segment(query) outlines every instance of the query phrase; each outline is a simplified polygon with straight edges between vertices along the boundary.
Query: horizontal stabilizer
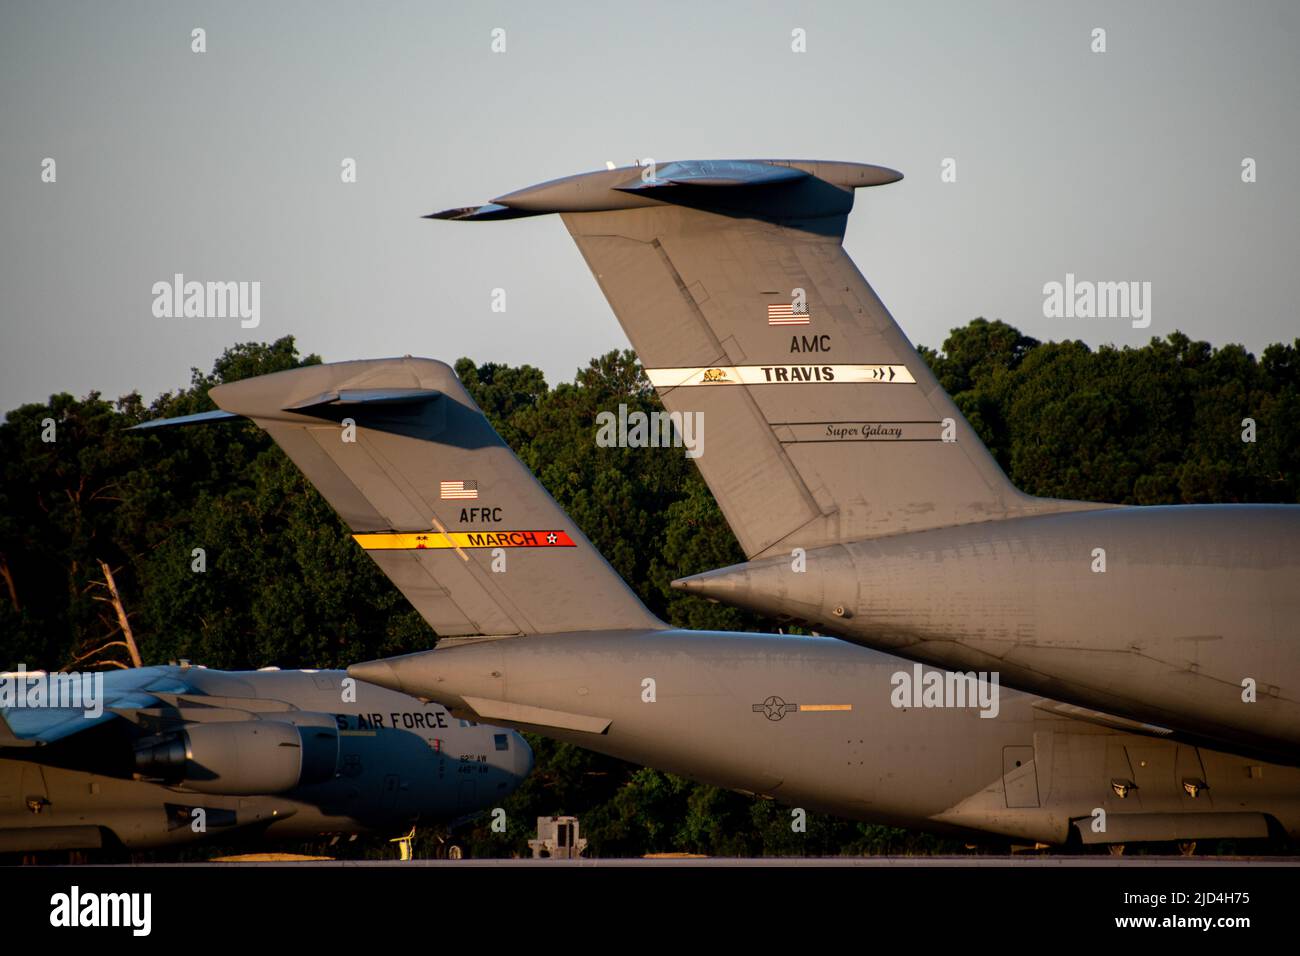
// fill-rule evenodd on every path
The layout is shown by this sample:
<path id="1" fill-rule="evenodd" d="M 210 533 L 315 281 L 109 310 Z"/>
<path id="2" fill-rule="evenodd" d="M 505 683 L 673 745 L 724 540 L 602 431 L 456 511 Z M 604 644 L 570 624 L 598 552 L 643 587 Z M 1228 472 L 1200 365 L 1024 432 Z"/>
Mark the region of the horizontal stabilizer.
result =
<path id="1" fill-rule="evenodd" d="M 132 426 L 129 430 L 143 430 L 204 424 L 234 420 L 242 416 L 221 410 L 215 410 L 206 412 L 168 418 L 155 419 Z"/>
<path id="2" fill-rule="evenodd" d="M 902 175 L 889 168 L 862 164 L 790 160 L 725 160 L 721 161 L 681 161 L 592 172 L 546 182 L 498 197 L 483 205 L 451 208 L 424 218 L 466 221 L 510 219 L 549 213 L 593 212 L 661 207 L 666 204 L 721 210 L 728 214 L 796 222 L 846 215 L 852 205 L 853 189 L 898 181 Z"/>
<path id="3" fill-rule="evenodd" d="M 320 414 L 331 408 L 351 408 L 357 406 L 414 406 L 438 398 L 441 394 L 438 390 L 411 388 L 394 388 L 390 389 L 351 389 L 330 391 L 305 399 L 285 409 L 306 414 Z M 134 426 L 127 430 L 141 430 L 206 424 L 244 418 L 239 414 L 219 409 L 212 411 L 177 417 L 150 420 Z M 323 417 L 334 417 L 324 413 Z"/>
<path id="4" fill-rule="evenodd" d="M 542 214 L 537 212 L 512 209 L 506 206 L 495 203 L 488 203 L 480 206 L 462 207 L 449 209 L 427 215 L 422 218 L 462 221 L 501 220 L 520 218 Z"/>
<path id="5" fill-rule="evenodd" d="M 616 190 L 630 192 L 645 192 L 671 185 L 686 185 L 720 187 L 761 186 L 807 178 L 809 174 L 804 170 L 760 162 L 738 161 L 680 161 L 666 164 L 660 167 L 646 166 L 643 175 L 639 175 L 627 183 L 614 186 Z"/>
<path id="6" fill-rule="evenodd" d="M 443 393 L 434 389 L 404 388 L 392 389 L 343 389 L 324 393 L 286 407 L 286 410 L 302 412 L 306 414 L 328 407 L 369 405 L 376 406 L 386 406 L 417 405 L 438 398 Z"/>

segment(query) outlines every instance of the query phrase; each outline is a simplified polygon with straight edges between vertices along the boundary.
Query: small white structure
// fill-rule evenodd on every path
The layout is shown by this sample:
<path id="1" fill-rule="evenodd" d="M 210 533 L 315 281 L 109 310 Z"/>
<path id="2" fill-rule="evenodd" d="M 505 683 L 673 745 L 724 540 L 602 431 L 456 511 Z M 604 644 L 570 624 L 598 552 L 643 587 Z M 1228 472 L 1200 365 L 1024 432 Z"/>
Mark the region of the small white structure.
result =
<path id="1" fill-rule="evenodd" d="M 528 841 L 533 858 L 576 859 L 581 857 L 587 846 L 587 840 L 580 838 L 578 818 L 571 816 L 550 817 L 544 816 L 537 819 L 537 839 Z"/>

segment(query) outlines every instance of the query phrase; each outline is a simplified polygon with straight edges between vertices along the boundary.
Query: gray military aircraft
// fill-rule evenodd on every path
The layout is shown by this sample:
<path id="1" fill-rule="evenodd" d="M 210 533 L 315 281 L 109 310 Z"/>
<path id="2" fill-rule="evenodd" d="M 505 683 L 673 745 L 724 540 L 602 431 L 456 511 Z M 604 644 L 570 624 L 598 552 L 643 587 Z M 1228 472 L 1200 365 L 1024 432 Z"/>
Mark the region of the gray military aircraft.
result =
<path id="1" fill-rule="evenodd" d="M 408 358 L 309 366 L 218 386 L 208 393 L 220 409 L 189 420 L 246 417 L 270 434 L 341 516 L 358 542 L 442 637 L 437 649 L 349 667 L 352 676 L 444 704 L 455 717 L 512 727 L 810 810 L 937 831 L 1047 843 L 1158 841 L 1300 833 L 1300 771 L 1171 741 L 1163 730 L 998 687 L 995 675 L 945 673 L 835 639 L 687 631 L 670 628 L 649 612 L 500 438 L 445 363 Z"/>
<path id="2" fill-rule="evenodd" d="M 340 670 L 228 672 L 187 665 L 166 665 L 94 674 L 11 673 L 0 675 L 6 699 L 0 718 L 0 853 L 177 846 L 208 840 L 227 842 L 303 839 L 326 835 L 405 832 L 418 822 L 449 822 L 497 804 L 517 787 L 532 767 L 532 751 L 517 733 L 453 718 L 442 707 L 350 679 Z"/>
<path id="3" fill-rule="evenodd" d="M 1293 765 L 1300 763 L 1300 507 L 1280 505 L 1119 506 L 1027 496 L 1012 485 L 845 252 L 841 244 L 855 189 L 896 182 L 902 174 L 882 167 L 832 161 L 684 161 L 582 174 L 519 190 L 482 206 L 447 210 L 429 218 L 475 221 L 559 213 L 671 413 L 704 413 L 709 450 L 696 461 L 749 561 L 674 582 L 689 592 L 941 667 L 998 671 L 1013 687 L 1171 729 L 1178 738 Z"/>

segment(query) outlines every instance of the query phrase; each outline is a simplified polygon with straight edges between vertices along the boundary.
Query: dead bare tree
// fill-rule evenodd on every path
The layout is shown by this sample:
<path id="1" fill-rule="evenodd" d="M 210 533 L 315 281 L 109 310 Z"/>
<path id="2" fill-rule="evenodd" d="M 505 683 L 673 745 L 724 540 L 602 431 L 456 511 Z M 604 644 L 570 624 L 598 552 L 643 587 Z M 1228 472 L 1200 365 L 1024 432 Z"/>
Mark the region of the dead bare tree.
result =
<path id="1" fill-rule="evenodd" d="M 120 633 L 123 639 L 109 641 L 84 653 L 74 656 L 68 667 L 89 660 L 92 665 L 117 667 L 127 669 L 128 665 L 116 660 L 99 658 L 101 654 L 113 647 L 126 647 L 133 667 L 142 667 L 142 660 L 129 621 L 129 617 L 121 600 L 111 568 L 106 562 L 98 560 L 104 578 L 102 582 L 92 582 L 91 587 L 104 588 L 108 595 L 93 595 L 94 600 L 109 604 L 113 609 L 116 623 L 105 615 L 104 622 L 110 629 L 106 636 L 112 637 Z"/>

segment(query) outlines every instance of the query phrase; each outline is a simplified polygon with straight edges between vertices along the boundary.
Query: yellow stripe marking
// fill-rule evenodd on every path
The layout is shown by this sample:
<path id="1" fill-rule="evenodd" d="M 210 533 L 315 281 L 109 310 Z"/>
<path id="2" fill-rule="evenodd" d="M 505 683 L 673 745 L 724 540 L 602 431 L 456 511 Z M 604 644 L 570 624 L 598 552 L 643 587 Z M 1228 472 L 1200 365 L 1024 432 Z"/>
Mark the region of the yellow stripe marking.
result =
<path id="1" fill-rule="evenodd" d="M 450 549 L 459 551 L 464 548 L 527 547 L 554 548 L 576 547 L 573 541 L 565 531 L 498 531 L 452 532 L 431 530 L 426 532 L 390 532 L 353 534 L 354 540 L 366 550 L 399 550 Z"/>
<path id="2" fill-rule="evenodd" d="M 839 712 L 852 710 L 852 704 L 818 704 L 802 705 L 799 705 L 799 712 Z"/>

